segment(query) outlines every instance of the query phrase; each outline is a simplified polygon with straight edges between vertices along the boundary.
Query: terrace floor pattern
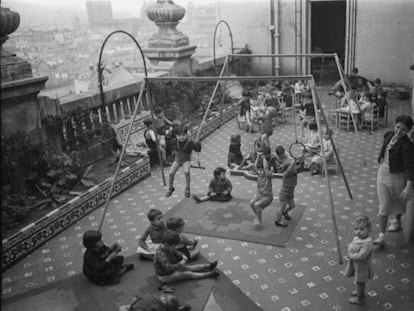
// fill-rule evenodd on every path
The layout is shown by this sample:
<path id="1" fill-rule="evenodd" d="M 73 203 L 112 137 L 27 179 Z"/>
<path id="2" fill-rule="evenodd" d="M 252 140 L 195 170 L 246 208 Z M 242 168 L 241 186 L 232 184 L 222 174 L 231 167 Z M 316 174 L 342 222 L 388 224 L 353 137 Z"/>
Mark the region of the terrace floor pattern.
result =
<path id="1" fill-rule="evenodd" d="M 376 159 L 386 129 L 382 128 L 371 133 L 366 130 L 356 133 L 333 128 L 335 141 L 341 148 L 340 156 L 353 197 L 349 199 L 344 182 L 341 175 L 329 175 L 343 260 L 342 266 L 338 262 L 338 253 L 330 208 L 327 180 L 319 175 L 312 177 L 308 171 L 300 174 L 295 197 L 296 203 L 306 205 L 305 212 L 285 248 L 233 240 L 201 236 L 196 236 L 203 255 L 209 259 L 219 258 L 218 267 L 247 295 L 265 311 L 282 310 L 414 310 L 414 300 L 412 296 L 414 277 L 414 244 L 405 244 L 402 232 L 386 234 L 386 248 L 375 250 L 371 262 L 375 275 L 367 284 L 367 298 L 364 306 L 353 306 L 346 301 L 355 287 L 352 280 L 341 275 L 346 263 L 346 248 L 352 237 L 352 222 L 360 214 L 368 215 L 373 221 L 373 238 L 378 234 L 376 179 L 378 165 Z M 104 208 L 99 208 L 70 228 L 66 230 L 2 274 L 2 298 L 6 299 L 28 291 L 82 272 L 82 233 L 89 229 L 97 228 Z M 157 208 L 165 212 L 184 198 L 184 177 L 182 171 L 177 172 L 175 184 L 176 190 L 169 199 L 164 196 L 167 189 L 163 184 L 160 168 L 154 168 L 149 178 L 127 190 L 111 201 L 102 231 L 107 243 L 118 241 L 123 244 L 123 254 L 127 256 L 135 253 L 139 236 L 147 226 L 146 212 L 151 208 Z M 192 193 L 205 193 L 215 167 L 226 165 L 228 147 L 231 133 L 240 133 L 242 137 L 242 148 L 245 153 L 249 150 L 258 134 L 252 134 L 239 130 L 235 118 L 203 140 L 200 159 L 206 170 L 192 170 Z M 286 147 L 295 141 L 294 124 L 291 117 L 285 124 L 277 126 L 271 139 L 272 151 L 278 143 Z M 249 199 L 255 194 L 256 184 L 242 177 L 231 176 L 234 197 Z M 409 101 L 390 99 L 390 128 L 396 116 L 403 113 L 412 115 Z M 275 200 L 264 212 L 264 217 L 275 218 L 278 201 L 277 196 L 281 181 L 273 179 Z M 321 101 L 327 103 L 332 101 L 328 95 L 320 93 Z M 2 310 L 8 310 L 8 305 L 2 305 Z"/>

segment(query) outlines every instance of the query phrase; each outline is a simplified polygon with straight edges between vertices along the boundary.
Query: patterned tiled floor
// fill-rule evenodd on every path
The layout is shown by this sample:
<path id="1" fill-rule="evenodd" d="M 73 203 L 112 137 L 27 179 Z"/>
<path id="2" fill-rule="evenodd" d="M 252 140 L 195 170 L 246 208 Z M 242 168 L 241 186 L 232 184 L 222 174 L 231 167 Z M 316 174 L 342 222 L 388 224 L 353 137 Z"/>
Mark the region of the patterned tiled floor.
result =
<path id="1" fill-rule="evenodd" d="M 307 205 L 304 214 L 286 247 L 282 248 L 239 241 L 198 236 L 202 253 L 209 258 L 219 258 L 219 267 L 241 290 L 266 311 L 281 310 L 413 310 L 414 245 L 404 244 L 402 233 L 387 234 L 386 239 L 387 247 L 374 253 L 371 263 L 376 277 L 367 284 L 368 297 L 363 307 L 347 304 L 347 297 L 354 288 L 352 280 L 341 276 L 346 262 L 346 247 L 351 239 L 353 218 L 363 213 L 371 217 L 375 225 L 374 234 L 378 234 L 376 183 L 377 164 L 376 159 L 384 128 L 370 134 L 365 130 L 357 134 L 335 129 L 334 138 L 340 149 L 340 155 L 354 200 L 349 199 L 344 182 L 340 176 L 330 175 L 330 183 L 339 233 L 343 264 L 338 264 L 339 259 L 330 205 L 327 179 L 320 176 L 312 176 L 305 172 L 300 175 L 296 193 L 296 203 Z M 34 252 L 2 275 L 2 297 L 7 298 L 81 272 L 82 254 L 81 236 L 84 231 L 91 228 L 97 228 L 103 212 L 100 208 Z M 164 198 L 165 189 L 159 169 L 154 169 L 150 178 L 126 191 L 110 202 L 107 216 L 102 231 L 107 242 L 117 241 L 122 242 L 125 256 L 134 254 L 139 236 L 147 225 L 146 212 L 149 208 L 157 208 L 166 211 L 180 201 L 184 195 L 184 176 L 180 170 L 177 175 L 175 192 L 171 198 Z M 203 141 L 203 150 L 200 154 L 200 160 L 207 170 L 192 170 L 192 192 L 205 193 L 214 167 L 225 165 L 229 138 L 232 133 L 241 132 L 243 149 L 248 151 L 256 135 L 239 131 L 234 119 Z M 271 139 L 272 149 L 278 144 L 289 146 L 295 139 L 293 123 L 291 119 L 285 124 L 277 127 Z M 249 199 L 254 195 L 256 183 L 240 177 L 232 176 L 235 197 Z M 389 127 L 397 114 L 410 112 L 409 101 L 390 100 L 391 111 Z M 264 217 L 275 217 L 278 198 L 265 210 Z M 274 179 L 274 192 L 276 196 L 281 182 Z M 322 94 L 322 101 L 329 101 Z"/>

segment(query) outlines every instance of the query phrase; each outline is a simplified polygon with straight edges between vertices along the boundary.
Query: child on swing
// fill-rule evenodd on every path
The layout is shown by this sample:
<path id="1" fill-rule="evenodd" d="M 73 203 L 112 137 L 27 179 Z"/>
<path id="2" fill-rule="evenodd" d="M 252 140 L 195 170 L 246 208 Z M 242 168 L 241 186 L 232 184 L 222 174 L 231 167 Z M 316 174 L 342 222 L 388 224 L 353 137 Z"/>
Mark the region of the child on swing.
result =
<path id="1" fill-rule="evenodd" d="M 370 219 L 366 216 L 359 216 L 354 222 L 354 237 L 348 248 L 348 257 L 350 258 L 344 271 L 344 275 L 348 277 L 353 277 L 357 287 L 357 291 L 351 293 L 351 298 L 348 299 L 350 303 L 359 305 L 363 304 L 365 296 L 365 290 L 366 282 L 373 277 L 373 274 L 370 265 L 370 259 L 373 249 L 373 243 L 370 234 L 372 225 Z"/>
<path id="2" fill-rule="evenodd" d="M 177 127 L 176 132 L 177 141 L 175 155 L 175 159 L 171 167 L 169 175 L 169 188 L 166 194 L 166 197 L 170 197 L 175 190 L 174 185 L 174 181 L 175 175 L 179 168 L 183 166 L 184 172 L 186 185 L 185 190 L 185 197 L 190 197 L 190 177 L 191 159 L 192 151 L 201 152 L 201 145 L 199 141 L 193 141 L 189 139 L 188 132 L 188 127 Z"/>
<path id="3" fill-rule="evenodd" d="M 254 198 L 250 202 L 250 206 L 256 217 L 255 218 L 253 223 L 254 227 L 258 230 L 262 228 L 262 210 L 269 206 L 273 200 L 272 183 L 272 172 L 269 167 L 270 157 L 271 156 L 270 147 L 266 145 L 263 141 L 258 141 L 256 149 L 258 155 L 255 162 L 255 166 L 257 173 L 258 177 L 257 184 L 257 192 Z"/>
<path id="4" fill-rule="evenodd" d="M 213 175 L 214 177 L 210 182 L 209 187 L 209 191 L 206 196 L 199 197 L 193 194 L 193 198 L 196 203 L 204 202 L 209 200 L 213 201 L 226 202 L 232 199 L 231 193 L 232 189 L 232 184 L 230 180 L 226 176 L 226 169 L 221 167 L 217 167 L 214 171 Z"/>

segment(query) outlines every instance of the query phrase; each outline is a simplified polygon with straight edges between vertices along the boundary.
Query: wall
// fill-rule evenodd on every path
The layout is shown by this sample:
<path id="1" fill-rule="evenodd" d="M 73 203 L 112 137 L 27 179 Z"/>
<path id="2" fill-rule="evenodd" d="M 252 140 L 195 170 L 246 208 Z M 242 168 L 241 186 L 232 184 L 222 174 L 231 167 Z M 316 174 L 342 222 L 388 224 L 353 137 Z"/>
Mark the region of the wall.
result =
<path id="1" fill-rule="evenodd" d="M 356 61 L 355 65 L 359 68 L 361 75 L 371 79 L 380 78 L 384 84 L 396 83 L 398 85 L 410 86 L 411 80 L 409 66 L 411 64 L 414 47 L 414 2 L 411 0 L 394 0 L 390 1 L 386 0 L 358 0 L 357 5 L 356 46 Z"/>

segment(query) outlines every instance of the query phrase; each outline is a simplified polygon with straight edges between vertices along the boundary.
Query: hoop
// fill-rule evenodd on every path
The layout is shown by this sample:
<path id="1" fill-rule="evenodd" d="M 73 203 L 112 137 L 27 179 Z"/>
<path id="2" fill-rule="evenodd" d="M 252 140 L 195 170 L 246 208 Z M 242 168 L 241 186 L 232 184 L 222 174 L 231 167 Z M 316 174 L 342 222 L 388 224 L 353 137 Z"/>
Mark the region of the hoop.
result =
<path id="1" fill-rule="evenodd" d="M 304 157 L 305 159 L 306 152 L 306 148 L 304 144 L 300 142 L 294 142 L 289 148 L 289 154 L 296 160 L 302 160 Z"/>

